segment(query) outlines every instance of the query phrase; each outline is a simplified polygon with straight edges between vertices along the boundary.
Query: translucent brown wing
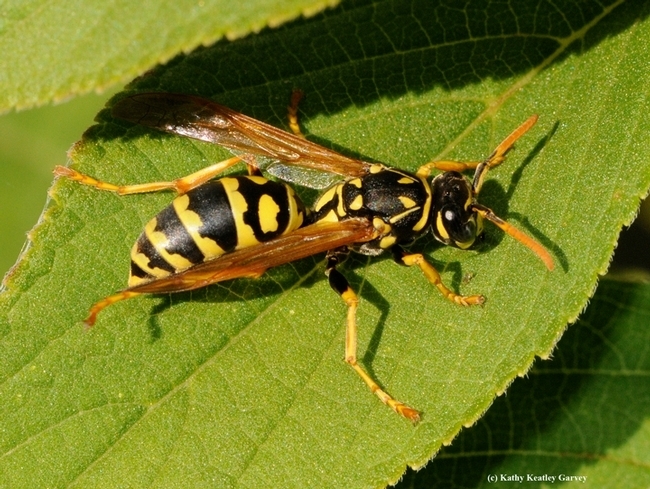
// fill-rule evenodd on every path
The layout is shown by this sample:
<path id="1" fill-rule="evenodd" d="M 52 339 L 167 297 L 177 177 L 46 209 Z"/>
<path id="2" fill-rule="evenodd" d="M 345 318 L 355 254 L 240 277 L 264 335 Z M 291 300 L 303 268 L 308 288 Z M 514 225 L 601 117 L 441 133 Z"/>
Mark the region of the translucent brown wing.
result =
<path id="1" fill-rule="evenodd" d="M 152 92 L 137 94 L 118 101 L 112 108 L 112 116 L 156 129 L 220 145 L 241 154 L 250 154 L 285 163 L 337 174 L 347 177 L 359 177 L 367 174 L 370 164 L 341 154 L 288 132 L 242 114 L 210 100 L 187 95 Z"/>
<path id="2" fill-rule="evenodd" d="M 126 291 L 138 293 L 164 293 L 185 291 L 200 288 L 215 283 L 238 278 L 256 278 L 262 275 L 267 269 L 288 263 L 343 246 L 370 241 L 375 237 L 375 230 L 371 222 L 365 219 L 350 219 L 336 223 L 321 222 L 297 230 L 289 234 L 270 241 L 222 255 L 216 259 L 199 264 L 179 273 L 126 289 Z"/>

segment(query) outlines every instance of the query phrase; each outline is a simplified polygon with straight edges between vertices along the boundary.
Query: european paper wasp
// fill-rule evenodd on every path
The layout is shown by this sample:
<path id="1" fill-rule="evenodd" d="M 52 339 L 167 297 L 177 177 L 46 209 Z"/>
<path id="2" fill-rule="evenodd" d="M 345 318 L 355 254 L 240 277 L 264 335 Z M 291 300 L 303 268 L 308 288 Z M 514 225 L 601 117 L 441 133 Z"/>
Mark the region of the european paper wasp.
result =
<path id="1" fill-rule="evenodd" d="M 408 252 L 401 247 L 431 230 L 437 241 L 463 249 L 468 249 L 482 232 L 484 220 L 488 220 L 533 251 L 551 271 L 554 266 L 552 257 L 540 243 L 497 216 L 477 200 L 488 170 L 502 163 L 512 145 L 536 123 L 537 116 L 533 115 L 505 138 L 485 160 L 478 162 L 435 161 L 425 164 L 413 173 L 349 157 L 307 140 L 300 131 L 296 114 L 300 93 L 295 91 L 289 111 L 290 133 L 237 112 L 210 100 L 187 95 L 160 93 L 141 93 L 121 99 L 111 108 L 114 117 L 166 132 L 220 145 L 238 155 L 173 181 L 119 186 L 101 181 L 66 167 L 57 167 L 54 173 L 86 185 L 124 195 L 170 189 L 179 193 L 173 202 L 148 223 L 131 251 L 131 272 L 127 288 L 92 305 L 86 324 L 93 325 L 99 312 L 112 303 L 143 294 L 167 293 L 191 290 L 222 281 L 245 277 L 257 278 L 270 268 L 324 252 L 326 256 L 325 272 L 331 286 L 347 305 L 345 360 L 383 402 L 399 414 L 414 422 L 419 421 L 421 413 L 387 394 L 357 361 L 357 296 L 342 273 L 336 268 L 350 251 L 376 256 L 390 249 L 396 263 L 408 266 L 418 266 L 430 282 L 449 300 L 464 306 L 483 304 L 483 295 L 458 295 L 444 285 L 438 272 L 421 254 Z M 320 195 L 312 207 L 304 206 L 288 183 L 273 181 L 261 175 L 262 162 L 278 162 L 280 170 L 302 168 L 336 175 L 338 180 Z M 243 161 L 250 175 L 213 179 L 226 169 Z M 469 181 L 459 172 L 475 169 L 473 180 Z M 442 170 L 434 179 L 428 180 L 432 170 Z"/>

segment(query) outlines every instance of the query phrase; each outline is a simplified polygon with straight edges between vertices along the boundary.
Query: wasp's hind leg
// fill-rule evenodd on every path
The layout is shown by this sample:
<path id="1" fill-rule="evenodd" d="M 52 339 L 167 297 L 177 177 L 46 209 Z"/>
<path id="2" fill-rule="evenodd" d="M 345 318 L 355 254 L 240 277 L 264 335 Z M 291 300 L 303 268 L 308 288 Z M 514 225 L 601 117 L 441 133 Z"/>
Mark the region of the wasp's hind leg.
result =
<path id="1" fill-rule="evenodd" d="M 357 329 L 356 314 L 358 303 L 358 298 L 345 277 L 335 268 L 347 254 L 347 250 L 338 249 L 328 252 L 326 273 L 328 277 L 330 286 L 339 294 L 348 307 L 346 323 L 345 354 L 345 360 L 357 373 L 376 396 L 385 404 L 397 413 L 415 423 L 420 420 L 419 412 L 392 397 L 382 389 L 376 382 L 357 362 Z"/>

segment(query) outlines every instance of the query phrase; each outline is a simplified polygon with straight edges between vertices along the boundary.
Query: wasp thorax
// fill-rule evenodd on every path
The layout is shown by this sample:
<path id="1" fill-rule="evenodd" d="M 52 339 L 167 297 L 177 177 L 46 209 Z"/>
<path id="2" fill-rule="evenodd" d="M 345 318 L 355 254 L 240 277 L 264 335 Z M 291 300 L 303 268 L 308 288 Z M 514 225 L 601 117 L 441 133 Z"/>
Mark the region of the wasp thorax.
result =
<path id="1" fill-rule="evenodd" d="M 380 219 L 387 232 L 377 239 L 355 248 L 358 252 L 369 255 L 376 255 L 396 244 L 407 243 L 427 232 L 430 214 L 431 195 L 429 186 L 425 179 L 407 172 L 376 165 L 374 171 L 361 178 L 353 178 L 337 184 L 324 192 L 314 207 L 314 221 L 339 221 L 352 218 Z"/>

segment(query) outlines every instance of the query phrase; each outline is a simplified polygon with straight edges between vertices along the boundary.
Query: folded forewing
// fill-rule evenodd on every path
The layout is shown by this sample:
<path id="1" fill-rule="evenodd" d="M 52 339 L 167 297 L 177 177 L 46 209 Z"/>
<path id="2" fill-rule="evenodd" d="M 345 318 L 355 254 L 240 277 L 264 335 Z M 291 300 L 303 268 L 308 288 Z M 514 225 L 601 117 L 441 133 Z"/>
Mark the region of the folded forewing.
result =
<path id="1" fill-rule="evenodd" d="M 262 275 L 267 269 L 281 265 L 344 246 L 366 242 L 376 237 L 375 230 L 371 222 L 365 219 L 351 219 L 334 223 L 317 223 L 300 229 L 271 241 L 261 243 L 257 245 L 232 252 L 202 263 L 176 274 L 132 287 L 126 290 L 141 293 L 159 293 L 178 292 L 200 288 L 215 283 L 238 278 L 256 278 Z"/>

